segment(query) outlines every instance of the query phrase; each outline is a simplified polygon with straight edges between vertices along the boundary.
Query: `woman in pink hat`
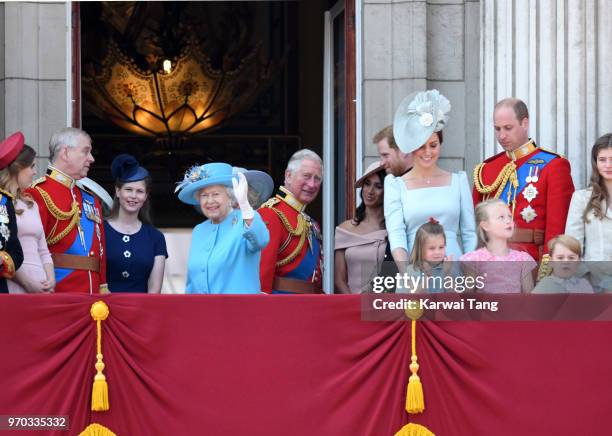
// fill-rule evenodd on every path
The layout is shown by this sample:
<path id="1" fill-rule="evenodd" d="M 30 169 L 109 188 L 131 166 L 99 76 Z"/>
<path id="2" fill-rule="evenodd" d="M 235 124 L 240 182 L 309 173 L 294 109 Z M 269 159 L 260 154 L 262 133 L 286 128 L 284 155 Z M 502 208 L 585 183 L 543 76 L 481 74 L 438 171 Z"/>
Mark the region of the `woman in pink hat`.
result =
<path id="1" fill-rule="evenodd" d="M 24 251 L 20 242 L 21 236 L 27 232 L 21 227 L 28 204 L 33 202 L 23 197 L 22 190 L 28 187 L 31 183 L 35 170 L 33 166 L 35 153 L 33 149 L 24 145 L 24 138 L 22 132 L 17 132 L 5 139 L 0 145 L 0 293 L 13 292 L 40 292 L 44 290 L 52 290 L 54 283 L 48 280 L 41 265 L 41 275 L 36 275 L 29 267 L 29 256 L 28 245 Z M 35 204 L 27 214 L 32 222 L 37 222 L 42 236 L 42 240 L 49 262 L 51 262 L 39 217 Z M 44 282 L 37 283 L 36 277 L 44 277 Z M 40 262 L 37 249 L 35 251 L 36 256 Z M 53 274 L 53 267 L 52 262 L 50 268 Z"/>
<path id="2" fill-rule="evenodd" d="M 381 162 L 375 162 L 368 167 L 362 177 L 356 181 L 356 187 L 361 189 L 361 203 L 357 208 L 353 219 L 345 221 L 336 227 L 335 240 L 335 271 L 334 276 L 335 292 L 340 293 L 359 293 L 369 291 L 374 277 L 380 273 L 385 256 L 387 245 L 387 233 L 385 226 L 383 207 L 385 168 Z"/>

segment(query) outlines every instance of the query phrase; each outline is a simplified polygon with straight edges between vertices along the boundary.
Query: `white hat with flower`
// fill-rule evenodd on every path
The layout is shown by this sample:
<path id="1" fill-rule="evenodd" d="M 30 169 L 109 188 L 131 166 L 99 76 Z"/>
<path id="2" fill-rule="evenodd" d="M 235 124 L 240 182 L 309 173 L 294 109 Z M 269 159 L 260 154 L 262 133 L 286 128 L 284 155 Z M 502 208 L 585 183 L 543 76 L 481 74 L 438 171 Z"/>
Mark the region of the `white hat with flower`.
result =
<path id="1" fill-rule="evenodd" d="M 395 141 L 402 152 L 406 153 L 410 153 L 416 150 L 424 144 L 434 132 L 439 132 L 446 126 L 451 106 L 449 100 L 434 88 L 433 90 L 414 92 L 402 100 L 395 114 L 393 124 L 393 132 Z"/>

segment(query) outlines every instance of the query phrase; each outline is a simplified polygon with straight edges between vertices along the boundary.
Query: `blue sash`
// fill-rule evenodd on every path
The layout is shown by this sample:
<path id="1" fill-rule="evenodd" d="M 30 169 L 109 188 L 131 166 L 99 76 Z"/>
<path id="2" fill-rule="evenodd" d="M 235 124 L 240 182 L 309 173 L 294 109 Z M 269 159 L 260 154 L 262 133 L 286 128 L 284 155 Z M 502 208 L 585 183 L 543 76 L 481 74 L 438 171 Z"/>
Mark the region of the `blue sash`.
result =
<path id="1" fill-rule="evenodd" d="M 85 206 L 88 202 L 91 206 L 92 214 L 95 207 L 95 200 L 92 195 L 82 190 L 80 190 L 82 198 L 81 209 L 80 225 L 83 232 L 85 247 L 83 247 L 77 228 L 77 234 L 72 244 L 64 253 L 69 254 L 83 256 L 88 256 L 93 243 L 93 239 L 95 234 L 95 223 L 89 217 Z M 56 281 L 58 283 L 74 271 L 73 269 L 61 268 L 55 268 Z"/>
<path id="2" fill-rule="evenodd" d="M 513 187 L 511 183 L 507 182 L 499 198 L 510 205 L 512 198 L 516 198 L 528 184 L 526 179 L 530 172 L 532 176 L 535 174 L 535 168 L 538 168 L 537 173 L 538 177 L 541 177 L 543 168 L 557 156 L 554 154 L 541 150 L 530 158 L 527 162 L 521 165 L 517 170 L 518 186 L 516 192 L 513 191 Z M 510 202 L 507 201 L 508 197 L 510 193 Z M 537 163 L 531 163 L 535 161 L 541 161 Z"/>
<path id="3" fill-rule="evenodd" d="M 306 254 L 299 264 L 291 271 L 285 275 L 285 277 L 303 280 L 309 282 L 312 280 L 313 272 L 317 270 L 319 259 L 320 249 L 320 245 L 315 233 L 311 229 L 312 249 L 308 248 Z"/>

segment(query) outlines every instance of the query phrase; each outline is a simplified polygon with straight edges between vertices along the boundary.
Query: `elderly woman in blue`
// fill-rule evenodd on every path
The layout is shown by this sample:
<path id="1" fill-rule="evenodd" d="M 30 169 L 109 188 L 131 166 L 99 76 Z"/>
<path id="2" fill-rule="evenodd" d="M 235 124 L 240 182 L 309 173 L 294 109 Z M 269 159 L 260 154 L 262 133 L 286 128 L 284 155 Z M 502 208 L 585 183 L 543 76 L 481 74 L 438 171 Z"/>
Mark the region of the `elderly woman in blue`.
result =
<path id="1" fill-rule="evenodd" d="M 399 177 L 388 175 L 385 180 L 384 189 L 384 211 L 391 252 L 400 272 L 404 273 L 418 228 L 433 217 L 444 227 L 446 238 L 446 252 L 449 260 L 458 260 L 462 253 L 474 250 L 476 245 L 475 219 L 470 186 L 465 172 L 450 173 L 441 169 L 438 165 L 443 137 L 442 130 L 446 125 L 450 102 L 436 90 L 412 93 L 402 101 L 394 117 L 393 129 L 396 142 L 403 153 L 412 153 L 414 165 L 409 172 Z"/>
<path id="2" fill-rule="evenodd" d="M 260 292 L 259 268 L 261 251 L 269 241 L 269 233 L 259 214 L 253 210 L 248 201 L 248 185 L 244 174 L 232 175 L 232 167 L 224 163 L 212 163 L 190 168 L 177 188 L 180 200 L 186 204 L 199 205 L 207 220 L 196 226 L 193 231 L 188 266 L 186 292 L 194 294 L 247 294 Z M 234 203 L 238 204 L 238 209 L 233 208 Z"/>

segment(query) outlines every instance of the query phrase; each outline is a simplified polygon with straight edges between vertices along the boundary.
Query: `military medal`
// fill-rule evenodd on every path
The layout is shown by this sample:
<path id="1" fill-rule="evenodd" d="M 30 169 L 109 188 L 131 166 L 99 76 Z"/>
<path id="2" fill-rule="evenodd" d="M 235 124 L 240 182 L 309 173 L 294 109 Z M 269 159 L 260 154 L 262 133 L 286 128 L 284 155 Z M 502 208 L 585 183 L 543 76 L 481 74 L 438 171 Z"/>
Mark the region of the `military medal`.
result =
<path id="1" fill-rule="evenodd" d="M 9 218 L 8 211 L 5 204 L 1 204 L 0 207 L 0 223 L 7 224 L 9 223 Z"/>
<path id="2" fill-rule="evenodd" d="M 535 166 L 534 169 L 534 174 L 531 179 L 531 180 L 533 183 L 537 183 L 539 179 L 538 175 L 539 171 L 539 166 Z"/>
<path id="3" fill-rule="evenodd" d="M 0 234 L 5 241 L 8 241 L 11 235 L 10 230 L 7 225 L 3 222 L 4 223 L 0 224 Z"/>
<path id="4" fill-rule="evenodd" d="M 526 200 L 530 203 L 538 194 L 537 188 L 531 183 L 523 190 L 522 194 Z"/>
<path id="5" fill-rule="evenodd" d="M 523 208 L 520 214 L 523 219 L 526 223 L 528 223 L 534 220 L 537 216 L 537 214 L 535 210 L 529 205 L 527 207 Z"/>
<path id="6" fill-rule="evenodd" d="M 526 176 L 525 181 L 527 183 L 531 183 L 532 181 L 532 173 L 533 167 L 530 167 L 529 170 L 529 174 Z"/>

